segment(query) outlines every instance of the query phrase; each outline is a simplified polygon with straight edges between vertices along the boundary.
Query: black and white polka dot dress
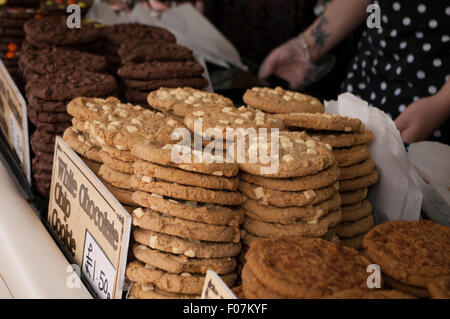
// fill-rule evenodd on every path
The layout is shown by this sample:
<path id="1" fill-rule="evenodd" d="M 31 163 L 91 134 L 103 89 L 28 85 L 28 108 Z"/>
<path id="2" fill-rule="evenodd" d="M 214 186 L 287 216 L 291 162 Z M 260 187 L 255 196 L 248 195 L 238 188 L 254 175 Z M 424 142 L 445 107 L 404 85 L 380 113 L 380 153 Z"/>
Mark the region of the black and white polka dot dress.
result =
<path id="1" fill-rule="evenodd" d="M 381 28 L 366 28 L 359 43 L 359 52 L 350 65 L 346 79 L 342 85 L 341 90 L 345 92 L 349 91 L 367 101 L 372 105 L 380 108 L 394 119 L 411 103 L 421 98 L 435 94 L 450 78 L 450 0 L 379 0 L 374 2 L 381 7 Z M 444 125 L 433 133 L 433 138 L 448 144 L 450 140 L 450 124 L 448 120 Z"/>

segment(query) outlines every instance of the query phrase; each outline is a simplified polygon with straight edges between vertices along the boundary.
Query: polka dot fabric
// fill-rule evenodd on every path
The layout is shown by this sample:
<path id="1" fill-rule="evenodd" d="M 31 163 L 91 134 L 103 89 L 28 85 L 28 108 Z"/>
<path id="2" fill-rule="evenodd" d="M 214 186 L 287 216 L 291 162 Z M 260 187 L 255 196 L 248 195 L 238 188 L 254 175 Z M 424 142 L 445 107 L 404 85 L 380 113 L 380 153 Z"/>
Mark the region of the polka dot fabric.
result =
<path id="1" fill-rule="evenodd" d="M 342 85 L 342 91 L 349 91 L 367 101 L 372 105 L 381 108 L 394 119 L 405 110 L 408 105 L 417 99 L 435 94 L 443 86 L 450 76 L 450 1 L 446 0 L 379 0 L 374 2 L 381 7 L 381 28 L 365 29 L 358 46 L 359 52 L 350 65 L 346 79 Z M 433 134 L 433 138 L 445 143 L 450 144 L 450 124 L 448 120 L 442 127 Z"/>

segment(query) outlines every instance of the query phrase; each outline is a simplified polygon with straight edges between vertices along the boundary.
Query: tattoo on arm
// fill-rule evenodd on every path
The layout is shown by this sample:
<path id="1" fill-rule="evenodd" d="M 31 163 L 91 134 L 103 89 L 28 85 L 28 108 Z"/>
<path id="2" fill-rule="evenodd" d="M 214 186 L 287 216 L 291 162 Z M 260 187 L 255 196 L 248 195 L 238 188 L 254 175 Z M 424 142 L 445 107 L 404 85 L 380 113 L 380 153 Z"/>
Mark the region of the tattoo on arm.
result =
<path id="1" fill-rule="evenodd" d="M 314 39 L 314 46 L 319 52 L 324 48 L 326 40 L 330 37 L 330 34 L 325 31 L 324 28 L 325 25 L 328 24 L 328 19 L 323 15 L 315 27 L 311 32 L 311 35 Z"/>

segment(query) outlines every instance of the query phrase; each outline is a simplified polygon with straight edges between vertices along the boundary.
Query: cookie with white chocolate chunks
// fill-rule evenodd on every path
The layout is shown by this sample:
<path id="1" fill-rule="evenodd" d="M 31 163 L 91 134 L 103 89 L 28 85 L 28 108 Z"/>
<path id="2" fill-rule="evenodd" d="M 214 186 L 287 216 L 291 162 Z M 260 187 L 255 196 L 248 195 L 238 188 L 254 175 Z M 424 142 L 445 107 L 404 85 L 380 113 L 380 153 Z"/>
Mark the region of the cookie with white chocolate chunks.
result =
<path id="1" fill-rule="evenodd" d="M 294 132 L 280 131 L 278 135 L 278 139 L 272 140 L 272 134 L 266 138 L 259 139 L 245 138 L 245 141 L 239 140 L 235 143 L 238 145 L 243 142 L 246 143 L 245 160 L 238 163 L 241 170 L 254 175 L 282 178 L 303 176 L 315 174 L 335 164 L 335 160 L 331 150 L 331 146 L 316 141 L 312 139 L 304 132 Z M 267 164 L 266 158 L 270 155 L 271 160 Z M 273 134 L 275 138 L 278 134 Z M 272 144 L 274 148 L 272 151 Z"/>
<path id="2" fill-rule="evenodd" d="M 356 145 L 349 148 L 333 149 L 333 154 L 339 167 L 346 167 L 360 163 L 363 161 L 367 160 L 370 156 L 368 147 L 365 145 Z"/>
<path id="3" fill-rule="evenodd" d="M 241 243 L 224 243 L 208 242 L 196 240 L 190 240 L 178 237 L 155 232 L 138 228 L 133 231 L 133 236 L 137 243 L 149 246 L 150 248 L 179 255 L 184 255 L 191 258 L 214 258 L 233 257 L 238 255 L 241 250 Z"/>
<path id="4" fill-rule="evenodd" d="M 184 272 L 193 273 L 206 274 L 207 270 L 210 269 L 214 271 L 218 274 L 227 274 L 233 272 L 236 267 L 236 259 L 232 257 L 216 258 L 190 258 L 183 255 L 177 255 L 153 249 L 147 246 L 135 244 L 133 247 L 133 254 L 135 258 L 144 263 L 171 273 L 175 273 L 179 274 Z"/>
<path id="5" fill-rule="evenodd" d="M 206 224 L 182 219 L 147 209 L 138 208 L 133 211 L 133 225 L 144 229 L 188 239 L 215 242 L 240 242 L 240 237 L 239 228 L 236 226 L 233 227 L 227 226 Z"/>
<path id="6" fill-rule="evenodd" d="M 341 181 L 339 182 L 341 191 L 351 191 L 356 189 L 365 188 L 375 184 L 378 181 L 379 175 L 375 169 L 371 173 L 365 176 L 359 177 L 353 179 Z"/>
<path id="7" fill-rule="evenodd" d="M 120 203 L 132 206 L 136 206 L 136 204 L 132 199 L 132 194 L 133 192 L 129 190 L 119 188 L 112 185 L 111 184 L 100 177 L 99 178 L 100 180 L 103 184 L 111 193 Z"/>
<path id="8" fill-rule="evenodd" d="M 275 128 L 283 130 L 285 126 L 283 121 L 275 118 L 271 115 L 265 113 L 261 111 L 243 106 L 238 108 L 230 106 L 219 109 L 214 105 L 205 105 L 197 108 L 192 112 L 187 114 L 184 119 L 184 123 L 189 130 L 204 137 L 233 141 L 239 137 L 237 134 L 231 134 L 231 136 L 227 136 L 227 131 L 233 128 L 233 132 L 239 133 L 236 130 L 240 129 L 245 130 L 252 128 L 256 130 L 255 133 L 258 133 L 257 129 L 264 128 L 270 129 Z M 202 132 L 197 131 L 195 125 L 196 122 L 201 123 Z M 219 133 L 222 138 L 218 138 Z"/>
<path id="9" fill-rule="evenodd" d="M 102 164 L 99 170 L 97 175 L 99 176 L 108 182 L 115 187 L 128 190 L 133 190 L 130 181 L 131 175 L 123 172 L 117 171 L 105 164 Z"/>
<path id="10" fill-rule="evenodd" d="M 241 172 L 239 176 L 243 180 L 249 183 L 255 184 L 269 188 L 284 191 L 299 191 L 311 189 L 317 189 L 325 187 L 335 183 L 338 179 L 340 174 L 340 170 L 337 166 L 333 166 L 325 170 L 321 171 L 316 174 L 298 177 L 284 178 L 273 178 L 265 177 L 249 174 L 245 172 Z"/>
<path id="11" fill-rule="evenodd" d="M 290 113 L 286 114 L 277 114 L 273 116 L 283 120 L 286 126 L 307 129 L 346 132 L 361 132 L 364 128 L 364 126 L 360 120 L 355 118 L 350 118 L 348 117 L 330 113 Z"/>
<path id="12" fill-rule="evenodd" d="M 136 283 L 132 283 L 129 294 L 128 299 L 200 299 L 200 295 L 194 295 L 180 294 L 167 292 L 157 288 L 152 285 L 144 285 Z"/>
<path id="13" fill-rule="evenodd" d="M 374 137 L 373 133 L 369 130 L 365 130 L 361 132 L 348 133 L 334 132 L 321 132 L 309 131 L 308 133 L 312 138 L 316 140 L 330 145 L 334 148 L 351 147 L 351 146 L 367 144 L 371 142 Z"/>
<path id="14" fill-rule="evenodd" d="M 340 167 L 340 175 L 339 179 L 340 181 L 353 179 L 359 177 L 365 176 L 370 174 L 374 169 L 375 167 L 375 163 L 370 157 L 364 161 L 354 165 L 345 167 Z"/>
<path id="15" fill-rule="evenodd" d="M 98 98 L 78 97 L 69 102 L 67 105 L 67 112 L 74 117 L 84 121 L 96 119 L 115 108 L 121 102 L 115 97 L 109 97 L 105 99 Z"/>
<path id="16" fill-rule="evenodd" d="M 165 88 L 163 87 L 148 94 L 147 100 L 150 106 L 156 109 L 174 114 L 183 117 L 187 114 L 192 113 L 195 109 L 204 105 L 214 105 L 218 108 L 230 106 L 233 107 L 233 102 L 229 99 L 218 94 L 212 93 L 205 91 L 186 87 L 182 88 Z"/>
<path id="17" fill-rule="evenodd" d="M 337 192 L 333 197 L 317 204 L 313 206 L 295 207 L 278 207 L 267 205 L 261 205 L 255 200 L 247 198 L 244 201 L 241 206 L 245 211 L 246 215 L 254 219 L 256 219 L 270 223 L 289 224 L 300 222 L 305 222 L 305 223 L 317 221 L 331 211 L 338 209 L 341 203 L 340 196 Z"/>
<path id="18" fill-rule="evenodd" d="M 347 222 L 340 224 L 336 226 L 336 234 L 341 238 L 351 238 L 356 236 L 367 232 L 374 227 L 374 220 L 371 214 L 359 220 L 351 222 Z"/>
<path id="19" fill-rule="evenodd" d="M 341 191 L 340 194 L 341 200 L 341 204 L 342 206 L 346 205 L 350 205 L 358 203 L 365 199 L 367 197 L 368 189 L 366 188 L 360 188 L 362 189 L 358 189 L 350 191 Z"/>
<path id="20" fill-rule="evenodd" d="M 100 155 L 99 157 L 100 148 L 92 144 L 90 140 L 90 136 L 85 133 L 83 133 L 72 127 L 69 127 L 64 131 L 63 138 L 66 143 L 76 152 L 80 154 L 86 158 L 96 162 L 102 162 Z"/>
<path id="21" fill-rule="evenodd" d="M 135 176 L 143 175 L 143 178 L 154 178 L 183 185 L 194 186 L 212 189 L 221 189 L 234 191 L 238 188 L 239 182 L 238 177 L 226 177 L 214 175 L 202 174 L 188 171 L 168 166 L 164 166 L 141 160 L 138 160 L 133 164 Z"/>
<path id="22" fill-rule="evenodd" d="M 341 221 L 346 222 L 356 221 L 361 219 L 371 214 L 372 212 L 372 206 L 369 201 L 365 200 L 361 202 L 356 204 L 344 206 L 341 207 L 343 217 Z"/>
<path id="23" fill-rule="evenodd" d="M 212 154 L 212 152 L 204 152 L 200 150 L 196 150 L 189 146 L 185 146 L 172 143 L 165 143 L 149 141 L 139 141 L 133 147 L 132 152 L 136 157 L 152 163 L 174 167 L 185 170 L 200 173 L 208 174 L 218 176 L 232 177 L 237 175 L 239 169 L 237 163 L 227 163 L 225 158 L 222 156 Z M 178 158 L 174 158 L 172 154 L 181 154 Z"/>
<path id="24" fill-rule="evenodd" d="M 136 161 L 136 157 L 132 154 L 130 150 L 120 150 L 116 147 L 108 145 L 102 145 L 102 151 L 103 151 L 109 154 L 109 156 L 113 157 L 126 162 L 132 162 Z"/>
<path id="25" fill-rule="evenodd" d="M 309 190 L 294 192 L 280 191 L 241 181 L 239 188 L 244 196 L 256 201 L 262 205 L 270 205 L 278 207 L 286 207 L 295 206 L 300 207 L 317 204 L 333 197 L 337 192 L 339 187 L 337 183 L 320 189 Z"/>
<path id="26" fill-rule="evenodd" d="M 133 174 L 134 170 L 133 169 L 133 162 L 128 162 L 112 157 L 106 152 L 102 150 L 98 151 L 98 155 L 103 163 L 104 163 L 114 170 L 127 174 Z"/>
<path id="27" fill-rule="evenodd" d="M 324 106 L 318 99 L 308 95 L 296 92 L 285 90 L 280 87 L 276 87 L 275 89 L 264 87 L 255 87 L 247 90 L 243 97 L 244 102 L 251 107 L 271 113 L 293 113 L 297 112 L 314 113 L 324 113 Z"/>
<path id="28" fill-rule="evenodd" d="M 174 293 L 191 294 L 201 294 L 205 278 L 205 275 L 192 274 L 188 273 L 174 274 L 144 264 L 138 261 L 133 261 L 127 265 L 126 272 L 127 277 L 132 281 L 142 284 L 151 284 L 162 290 Z M 225 275 L 220 275 L 221 279 L 229 286 L 233 285 L 237 278 L 237 274 L 232 273 Z"/>
<path id="29" fill-rule="evenodd" d="M 135 189 L 168 197 L 190 201 L 197 201 L 205 203 L 209 203 L 223 205 L 240 205 L 242 201 L 242 196 L 240 192 L 235 191 L 213 190 L 192 186 L 187 186 L 169 182 L 154 179 L 150 180 L 131 175 L 131 186 Z"/>
<path id="30" fill-rule="evenodd" d="M 340 223 L 342 219 L 342 212 L 338 209 L 328 214 L 318 221 L 304 223 L 300 222 L 288 225 L 273 223 L 269 223 L 255 219 L 247 216 L 243 225 L 243 228 L 250 233 L 260 237 L 268 237 L 287 236 L 298 235 L 304 237 L 322 237 L 328 232 L 329 228 L 333 227 Z"/>
<path id="31" fill-rule="evenodd" d="M 243 211 L 218 205 L 208 204 L 203 204 L 197 202 L 177 200 L 163 197 L 164 196 L 149 193 L 137 190 L 133 194 L 131 199 L 139 205 L 169 215 L 183 219 L 206 224 L 217 225 L 237 226 L 243 223 L 244 217 Z"/>

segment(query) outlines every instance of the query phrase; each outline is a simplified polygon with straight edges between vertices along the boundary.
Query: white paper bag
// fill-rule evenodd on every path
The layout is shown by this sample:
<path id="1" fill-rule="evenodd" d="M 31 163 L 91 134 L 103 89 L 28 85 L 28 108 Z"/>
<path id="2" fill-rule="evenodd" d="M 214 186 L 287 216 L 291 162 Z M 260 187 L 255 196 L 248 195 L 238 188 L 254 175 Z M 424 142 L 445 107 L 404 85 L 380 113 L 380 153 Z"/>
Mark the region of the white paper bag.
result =
<path id="1" fill-rule="evenodd" d="M 389 220 L 416 220 L 420 218 L 420 214 L 423 196 L 419 183 L 419 179 L 410 161 L 398 131 L 392 119 L 379 109 L 370 106 L 364 101 L 350 93 L 340 94 L 337 101 L 325 102 L 326 112 L 334 113 L 359 119 L 364 123 L 365 127 L 373 132 L 374 139 L 369 146 L 370 154 L 376 165 L 376 169 L 380 176 L 378 183 L 370 188 L 368 199 L 373 205 L 375 222 L 378 223 Z"/>

